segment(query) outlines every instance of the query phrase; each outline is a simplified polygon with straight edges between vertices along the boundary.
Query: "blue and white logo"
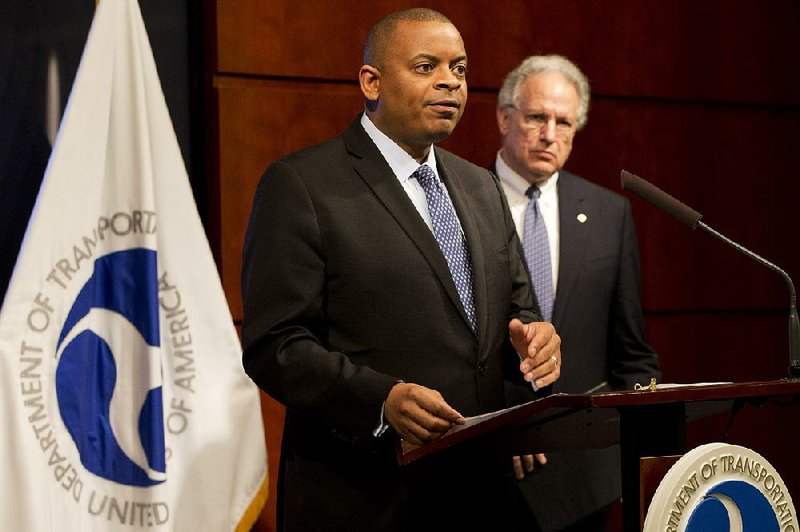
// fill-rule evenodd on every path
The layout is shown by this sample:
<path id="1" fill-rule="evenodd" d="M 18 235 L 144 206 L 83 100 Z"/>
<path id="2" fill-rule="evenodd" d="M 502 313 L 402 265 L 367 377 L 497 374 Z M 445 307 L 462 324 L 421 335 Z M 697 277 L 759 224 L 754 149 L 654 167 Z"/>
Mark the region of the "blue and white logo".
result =
<path id="1" fill-rule="evenodd" d="M 71 308 L 59 337 L 57 348 L 58 363 L 55 376 L 57 398 L 61 416 L 79 452 L 81 463 L 94 474 L 120 484 L 145 487 L 166 481 L 166 465 L 162 394 L 157 263 L 156 251 L 138 248 L 108 254 L 95 261 L 93 274 L 80 291 Z"/>
<path id="2" fill-rule="evenodd" d="M 766 497 L 754 486 L 742 481 L 725 481 L 711 488 L 694 509 L 687 522 L 686 531 L 691 532 L 705 532 L 715 530 L 749 530 L 763 532 L 779 532 L 779 527 L 775 513 Z"/>
<path id="3" fill-rule="evenodd" d="M 791 496 L 777 471 L 759 454 L 744 447 L 720 443 L 711 443 L 693 449 L 672 466 L 660 484 L 650 504 L 644 525 L 644 531 L 691 532 L 794 532 L 798 530 L 797 518 Z"/>

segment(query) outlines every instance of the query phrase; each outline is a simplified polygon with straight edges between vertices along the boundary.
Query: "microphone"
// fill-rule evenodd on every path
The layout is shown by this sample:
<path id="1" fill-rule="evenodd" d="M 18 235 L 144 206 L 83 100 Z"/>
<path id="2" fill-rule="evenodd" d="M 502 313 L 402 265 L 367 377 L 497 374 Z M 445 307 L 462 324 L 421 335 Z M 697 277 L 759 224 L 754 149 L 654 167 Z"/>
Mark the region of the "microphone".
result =
<path id="1" fill-rule="evenodd" d="M 780 274 L 786 280 L 790 294 L 789 319 L 789 349 L 790 353 L 789 378 L 795 378 L 800 377 L 800 324 L 797 313 L 795 288 L 791 279 L 784 270 L 755 253 L 721 234 L 703 222 L 701 214 L 645 180 L 625 170 L 621 170 L 621 184 L 623 189 L 630 191 L 656 206 L 693 230 L 699 227 L 751 258 Z"/>

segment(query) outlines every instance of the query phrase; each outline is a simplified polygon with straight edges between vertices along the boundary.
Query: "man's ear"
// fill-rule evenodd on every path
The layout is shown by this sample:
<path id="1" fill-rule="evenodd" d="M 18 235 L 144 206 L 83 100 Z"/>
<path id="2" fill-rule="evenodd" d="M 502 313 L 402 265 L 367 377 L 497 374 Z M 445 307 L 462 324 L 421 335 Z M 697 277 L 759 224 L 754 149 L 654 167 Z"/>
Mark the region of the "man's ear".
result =
<path id="1" fill-rule="evenodd" d="M 380 93 L 380 86 L 381 72 L 374 66 L 365 64 L 360 68 L 359 75 L 359 81 L 361 90 L 367 102 L 372 102 L 373 105 L 378 101 Z"/>
<path id="2" fill-rule="evenodd" d="M 498 128 L 501 136 L 505 137 L 507 135 L 509 128 L 509 122 L 511 118 L 511 114 L 513 110 L 507 107 L 498 107 L 496 111 L 496 115 Z"/>

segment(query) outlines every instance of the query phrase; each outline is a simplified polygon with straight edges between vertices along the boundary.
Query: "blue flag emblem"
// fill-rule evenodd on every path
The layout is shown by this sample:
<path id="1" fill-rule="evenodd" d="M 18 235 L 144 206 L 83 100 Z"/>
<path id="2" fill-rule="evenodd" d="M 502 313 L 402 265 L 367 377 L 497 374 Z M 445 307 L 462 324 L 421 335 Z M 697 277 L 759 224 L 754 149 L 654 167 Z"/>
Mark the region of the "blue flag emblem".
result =
<path id="1" fill-rule="evenodd" d="M 155 250 L 138 248 L 108 254 L 96 260 L 93 273 L 76 298 L 59 337 L 57 352 L 59 358 L 55 376 L 57 397 L 61 416 L 78 450 L 82 464 L 95 475 L 121 484 L 144 487 L 162 483 L 166 478 L 166 468 L 161 369 L 157 264 Z"/>

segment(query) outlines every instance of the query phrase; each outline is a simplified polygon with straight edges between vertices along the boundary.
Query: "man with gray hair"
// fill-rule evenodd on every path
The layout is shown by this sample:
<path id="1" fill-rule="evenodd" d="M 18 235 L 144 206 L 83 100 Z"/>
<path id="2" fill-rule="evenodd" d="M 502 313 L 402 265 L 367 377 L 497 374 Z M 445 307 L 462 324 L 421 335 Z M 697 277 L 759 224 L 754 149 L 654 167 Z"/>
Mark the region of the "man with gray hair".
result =
<path id="1" fill-rule="evenodd" d="M 570 156 L 575 135 L 587 123 L 590 95 L 589 81 L 576 65 L 560 55 L 530 56 L 508 75 L 498 96 L 497 121 L 503 142 L 492 169 L 500 179 L 523 247 L 528 270 L 543 318 L 556 326 L 562 339 L 562 378 L 553 385 L 553 392 L 582 393 L 611 389 L 632 389 L 635 383 L 648 383 L 651 377 L 661 378 L 657 355 L 647 343 L 640 300 L 640 277 L 638 249 L 629 201 L 619 195 L 562 169 Z M 619 447 L 596 451 L 528 456 L 516 460 L 515 469 L 521 491 L 528 503 L 532 523 L 525 529 L 558 530 L 603 530 L 612 503 L 621 496 Z"/>

